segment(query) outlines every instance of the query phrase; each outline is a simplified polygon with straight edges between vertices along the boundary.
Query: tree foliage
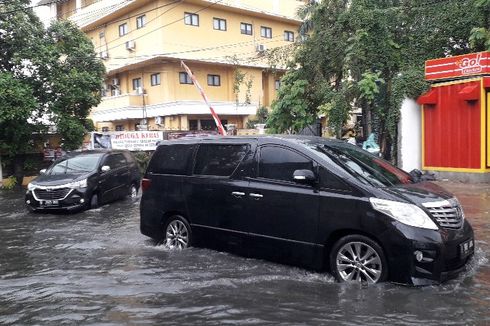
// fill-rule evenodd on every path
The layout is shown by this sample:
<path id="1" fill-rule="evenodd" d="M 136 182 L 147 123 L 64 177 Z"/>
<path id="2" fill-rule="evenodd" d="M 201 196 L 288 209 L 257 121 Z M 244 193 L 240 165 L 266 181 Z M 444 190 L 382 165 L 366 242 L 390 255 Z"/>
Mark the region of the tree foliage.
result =
<path id="1" fill-rule="evenodd" d="M 87 117 L 91 108 L 100 102 L 100 90 L 105 70 L 103 65 L 96 56 L 91 41 L 74 25 L 66 21 L 54 22 L 47 30 L 28 7 L 31 1 L 23 0 L 0 2 L 0 152 L 10 157 L 28 152 L 33 132 L 44 133 L 47 129 L 47 125 L 54 125 L 64 140 L 64 148 L 69 149 L 79 148 L 84 134 L 90 126 Z"/>
<path id="2" fill-rule="evenodd" d="M 405 97 L 418 97 L 427 87 L 423 77 L 425 59 L 463 54 L 488 48 L 489 12 L 489 0 L 324 0 L 320 2 L 310 1 L 300 12 L 306 20 L 300 30 L 307 32 L 302 43 L 297 49 L 290 71 L 286 74 L 288 81 L 283 82 L 267 124 L 278 131 L 295 130 L 311 121 L 320 114 L 326 114 L 333 133 L 339 135 L 352 109 L 361 108 L 365 119 L 364 124 L 366 133 L 377 132 L 383 154 L 388 158 L 396 135 L 396 127 L 401 103 Z M 293 115 L 299 106 L 305 114 Z M 300 85 L 301 92 L 291 89 Z"/>

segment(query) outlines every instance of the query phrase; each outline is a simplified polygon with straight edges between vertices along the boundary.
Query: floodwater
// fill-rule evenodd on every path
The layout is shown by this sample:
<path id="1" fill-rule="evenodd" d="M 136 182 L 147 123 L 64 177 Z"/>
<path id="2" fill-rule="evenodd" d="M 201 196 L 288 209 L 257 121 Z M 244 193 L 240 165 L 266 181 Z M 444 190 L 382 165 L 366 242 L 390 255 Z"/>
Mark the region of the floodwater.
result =
<path id="1" fill-rule="evenodd" d="M 377 285 L 341 284 L 334 282 L 330 275 L 311 272 L 301 269 L 204 249 L 193 248 L 179 252 L 170 252 L 158 246 L 139 233 L 139 202 L 129 199 L 111 204 L 98 209 L 70 215 L 29 214 L 23 206 L 23 192 L 0 192 L 0 325 L 159 325 L 218 324 L 365 325 L 463 325 L 490 325 L 490 185 L 441 184 L 455 193 L 465 208 L 466 215 L 474 227 L 476 236 L 476 254 L 468 271 L 458 278 L 440 286 L 413 288 L 388 283 Z"/>

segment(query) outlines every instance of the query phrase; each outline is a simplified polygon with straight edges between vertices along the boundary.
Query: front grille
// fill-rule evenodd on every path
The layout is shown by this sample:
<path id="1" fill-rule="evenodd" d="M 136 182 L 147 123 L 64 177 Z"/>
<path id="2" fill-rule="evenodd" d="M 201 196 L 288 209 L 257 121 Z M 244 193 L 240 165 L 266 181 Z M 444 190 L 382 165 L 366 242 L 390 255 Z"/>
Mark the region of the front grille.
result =
<path id="1" fill-rule="evenodd" d="M 430 213 L 441 227 L 455 229 L 462 227 L 464 217 L 462 208 L 459 203 L 455 198 L 451 198 L 453 199 L 443 201 L 422 203 L 422 205 L 427 208 Z"/>
<path id="2" fill-rule="evenodd" d="M 71 189 L 69 188 L 48 189 L 41 189 L 39 188 L 34 190 L 34 194 L 37 199 L 42 200 L 60 200 L 65 198 L 69 193 Z"/>

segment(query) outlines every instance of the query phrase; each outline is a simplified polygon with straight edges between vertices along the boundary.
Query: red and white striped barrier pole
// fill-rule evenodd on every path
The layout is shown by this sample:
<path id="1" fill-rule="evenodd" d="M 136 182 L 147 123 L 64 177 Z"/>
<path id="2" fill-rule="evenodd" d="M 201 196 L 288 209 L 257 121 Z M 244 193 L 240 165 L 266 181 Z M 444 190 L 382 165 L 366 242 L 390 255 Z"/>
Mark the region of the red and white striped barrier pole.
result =
<path id="1" fill-rule="evenodd" d="M 210 104 L 208 99 L 203 89 L 191 71 L 183 61 L 181 61 L 181 66 L 184 68 L 191 79 L 193 83 L 197 88 L 205 102 L 208 106 L 211 112 L 211 114 L 215 122 L 218 129 L 220 135 L 225 135 L 225 131 L 221 122 L 221 121 L 211 105 Z"/>

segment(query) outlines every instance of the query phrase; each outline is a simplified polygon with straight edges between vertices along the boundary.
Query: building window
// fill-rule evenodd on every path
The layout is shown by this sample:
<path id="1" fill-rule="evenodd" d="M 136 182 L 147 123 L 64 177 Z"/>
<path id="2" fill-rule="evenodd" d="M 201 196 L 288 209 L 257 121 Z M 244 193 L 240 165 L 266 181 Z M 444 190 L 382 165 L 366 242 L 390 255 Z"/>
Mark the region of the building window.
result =
<path id="1" fill-rule="evenodd" d="M 209 74 L 207 77 L 208 85 L 211 86 L 220 86 L 220 75 L 213 75 Z"/>
<path id="2" fill-rule="evenodd" d="M 100 131 L 105 132 L 109 132 L 109 127 L 105 126 L 107 127 L 102 127 L 102 130 Z"/>
<path id="3" fill-rule="evenodd" d="M 127 34 L 128 34 L 129 30 L 128 29 L 128 24 L 126 23 L 119 25 L 119 36 L 123 36 Z"/>
<path id="4" fill-rule="evenodd" d="M 213 28 L 216 30 L 226 31 L 227 30 L 226 21 L 225 19 L 215 18 L 213 18 Z"/>
<path id="5" fill-rule="evenodd" d="M 252 35 L 252 24 L 245 23 L 241 23 L 240 27 L 241 33 L 241 34 Z"/>
<path id="6" fill-rule="evenodd" d="M 185 72 L 180 72 L 179 75 L 180 84 L 193 84 L 192 80 L 189 75 Z"/>
<path id="7" fill-rule="evenodd" d="M 284 31 L 284 41 L 294 42 L 294 32 L 290 31 Z"/>
<path id="8" fill-rule="evenodd" d="M 184 21 L 186 25 L 197 26 L 199 26 L 199 15 L 192 13 L 185 12 L 184 15 Z"/>
<path id="9" fill-rule="evenodd" d="M 137 90 L 140 89 L 141 85 L 141 78 L 134 78 L 136 79 L 132 79 L 132 82 L 133 90 Z"/>
<path id="10" fill-rule="evenodd" d="M 146 15 L 143 15 L 136 18 L 136 23 L 137 29 L 139 29 L 145 26 L 146 24 Z"/>
<path id="11" fill-rule="evenodd" d="M 116 131 L 124 131 L 124 126 L 122 125 L 116 125 L 115 130 Z"/>
<path id="12" fill-rule="evenodd" d="M 279 80 L 275 80 L 275 90 L 279 90 L 279 89 L 281 85 L 281 81 Z"/>
<path id="13" fill-rule="evenodd" d="M 268 38 L 272 38 L 272 29 L 268 27 L 261 26 L 261 37 Z"/>
<path id="14" fill-rule="evenodd" d="M 151 86 L 161 85 L 159 84 L 161 84 L 160 73 L 156 73 L 151 75 Z"/>
<path id="15" fill-rule="evenodd" d="M 105 32 L 103 31 L 99 33 L 99 38 L 101 39 L 105 37 Z"/>

